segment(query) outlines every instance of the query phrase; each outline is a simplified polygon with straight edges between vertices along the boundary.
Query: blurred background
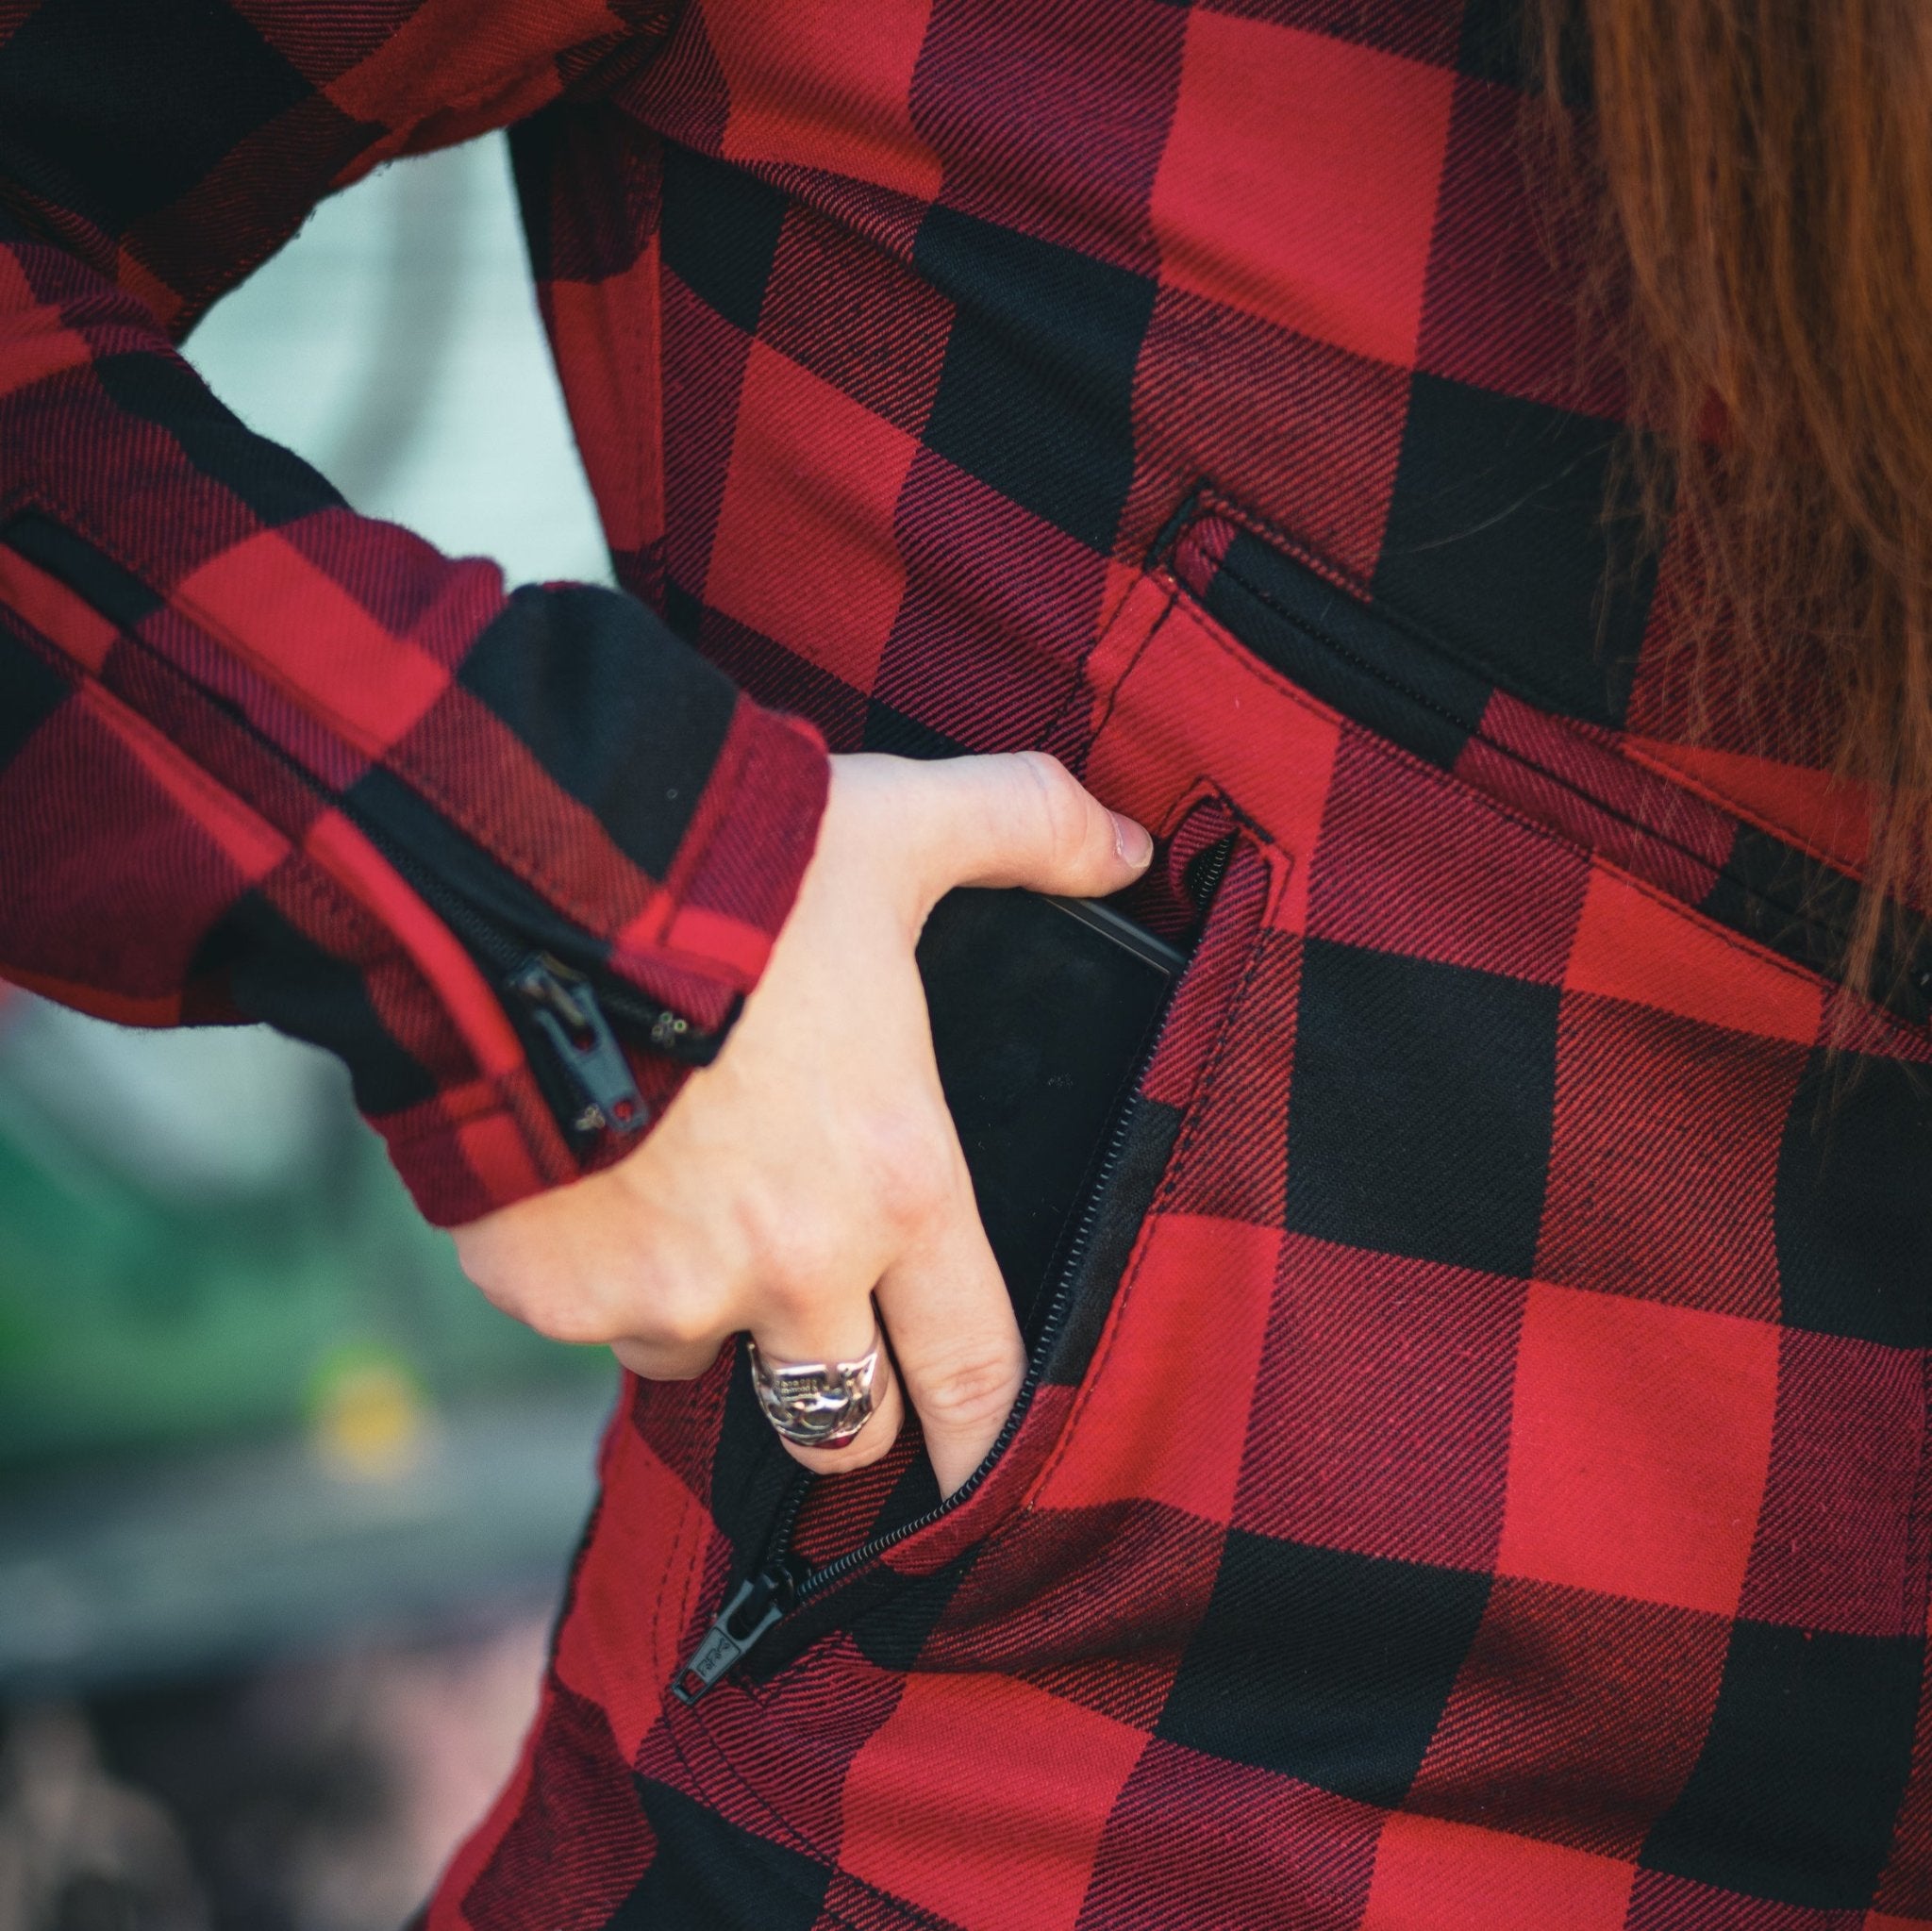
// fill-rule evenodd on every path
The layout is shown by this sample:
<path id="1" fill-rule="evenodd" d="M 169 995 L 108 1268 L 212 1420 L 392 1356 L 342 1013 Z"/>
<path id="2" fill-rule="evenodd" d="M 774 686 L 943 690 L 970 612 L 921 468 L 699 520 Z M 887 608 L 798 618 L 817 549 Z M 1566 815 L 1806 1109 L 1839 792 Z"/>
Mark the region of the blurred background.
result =
<path id="1" fill-rule="evenodd" d="M 102 1024 L 0 988 L 0 1931 L 381 1931 L 403 1922 L 508 1768 L 534 1698 L 549 1616 L 591 1495 L 591 1455 L 615 1383 L 608 1354 L 547 1344 L 496 1313 L 461 1278 L 446 1240 L 420 1223 L 326 1057 L 258 1030 L 149 1035 Z M 186 352 L 230 408 L 317 465 L 359 510 L 406 524 L 452 552 L 494 556 L 514 579 L 608 578 L 606 559 L 537 317 L 501 139 L 387 168 L 324 207 L 287 250 L 208 317 Z"/>

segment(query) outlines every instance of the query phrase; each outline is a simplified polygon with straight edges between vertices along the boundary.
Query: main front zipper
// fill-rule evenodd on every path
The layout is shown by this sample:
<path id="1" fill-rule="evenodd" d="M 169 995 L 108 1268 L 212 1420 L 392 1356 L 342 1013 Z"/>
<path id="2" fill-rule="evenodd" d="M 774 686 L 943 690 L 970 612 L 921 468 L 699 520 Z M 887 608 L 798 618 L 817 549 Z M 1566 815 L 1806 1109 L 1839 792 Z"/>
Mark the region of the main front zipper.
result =
<path id="1" fill-rule="evenodd" d="M 971 1499 L 987 1479 L 1022 1425 L 1074 1301 L 1076 1284 L 1111 1184 L 1128 1149 L 1139 1090 L 1158 1050 L 1181 980 L 1175 978 L 1103 1145 L 1077 1218 L 1062 1248 L 1052 1290 L 1016 1400 L 986 1457 L 963 1485 L 917 1517 L 814 1568 L 791 1549 L 792 1533 L 816 1476 L 802 1470 L 787 1491 L 759 1565 L 734 1591 L 672 1684 L 673 1693 L 687 1706 L 693 1705 L 790 1614 L 910 1537 L 926 1530 Z M 1232 834 L 1202 853 L 1187 882 L 1204 924 L 1236 846 Z"/>

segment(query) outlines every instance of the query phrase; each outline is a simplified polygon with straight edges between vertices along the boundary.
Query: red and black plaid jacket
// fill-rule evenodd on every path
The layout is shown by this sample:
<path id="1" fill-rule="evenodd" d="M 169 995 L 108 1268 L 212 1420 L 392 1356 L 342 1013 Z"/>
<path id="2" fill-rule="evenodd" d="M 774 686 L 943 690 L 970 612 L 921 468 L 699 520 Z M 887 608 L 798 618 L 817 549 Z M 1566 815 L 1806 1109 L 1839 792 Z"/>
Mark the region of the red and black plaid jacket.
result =
<path id="1" fill-rule="evenodd" d="M 1714 659 L 1694 705 L 1674 642 L 1679 564 L 1607 557 L 1616 379 L 1576 333 L 1574 265 L 1525 185 L 1514 10 L 1501 0 L 691 0 L 674 22 L 591 4 L 42 0 L 0 10 L 4 771 L 0 967 L 123 1017 L 266 1016 L 342 1049 L 426 1205 L 450 1217 L 601 1156 L 551 1124 L 525 1062 L 552 1034 L 489 982 L 523 943 L 580 969 L 626 1038 L 648 1099 L 670 1090 L 645 1039 L 653 1002 L 712 1029 L 784 909 L 822 782 L 810 737 L 914 754 L 1044 744 L 1162 832 L 1166 915 L 1179 917 L 1196 853 L 1233 833 L 1234 854 L 1039 1334 L 1025 1407 L 998 1459 L 946 1510 L 912 1440 L 867 1475 L 797 1491 L 730 1354 L 701 1382 L 628 1390 L 523 1765 L 429 1907 L 436 1929 L 1332 1926 L 1337 1931 L 1852 1931 L 1932 1923 L 1932 1698 L 1926 1694 L 1932 1224 L 1927 960 L 1907 911 L 1874 1005 L 1835 976 L 1866 834 L 1860 801 L 1825 782 L 1829 691 L 1753 707 Z M 165 341 L 360 166 L 509 117 L 544 312 L 627 597 L 519 591 L 353 515 L 199 391 Z M 731 1598 L 719 1681 L 689 1706 L 671 1687 Z"/>

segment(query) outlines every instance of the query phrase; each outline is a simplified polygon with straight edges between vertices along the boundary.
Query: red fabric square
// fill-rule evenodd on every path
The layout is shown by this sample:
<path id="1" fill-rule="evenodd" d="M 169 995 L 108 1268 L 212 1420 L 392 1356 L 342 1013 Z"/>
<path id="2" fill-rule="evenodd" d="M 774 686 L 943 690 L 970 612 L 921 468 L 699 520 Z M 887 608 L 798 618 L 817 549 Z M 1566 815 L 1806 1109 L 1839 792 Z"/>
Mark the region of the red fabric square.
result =
<path id="1" fill-rule="evenodd" d="M 1224 1931 L 1234 1925 L 1356 1926 L 1366 1897 L 1382 1811 L 1295 1780 L 1158 1740 L 1142 1756 L 1118 1803 L 1097 1856 L 1081 1931 L 1158 1926 L 1160 1931 Z M 1185 1882 L 1174 1882 L 1178 1846 L 1186 1846 Z"/>
<path id="2" fill-rule="evenodd" d="M 1761 756 L 1626 735 L 1623 741 L 1625 753 L 1667 773 L 1740 818 L 1774 830 L 1790 841 L 1857 874 L 1864 868 L 1870 849 L 1870 799 L 1867 793 L 1834 777 L 1830 770 L 1813 769 Z"/>
<path id="3" fill-rule="evenodd" d="M 269 529 L 221 551 L 177 583 L 170 602 L 270 686 L 367 756 L 378 757 L 429 710 L 450 682 L 448 670 L 412 640 L 395 634 L 280 532 Z M 266 652 L 256 641 L 273 640 Z"/>
<path id="4" fill-rule="evenodd" d="M 1381 1833 L 1370 1897 L 1359 1931 L 1621 1931 L 1636 1866 L 1557 1845 L 1424 1816 L 1392 1814 Z"/>
<path id="5" fill-rule="evenodd" d="M 1273 1309 L 1254 1396 L 1255 1415 L 1235 1512 L 1236 1525 L 1290 1540 L 1370 1555 L 1477 1570 L 1491 1565 L 1501 1528 L 1509 1439 L 1511 1372 L 1524 1293 L 1524 1284 L 1443 1265 L 1288 1235 L 1283 1241 Z"/>
<path id="6" fill-rule="evenodd" d="M 0 959 L 31 961 L 46 993 L 136 1021 L 151 997 L 145 1024 L 173 1024 L 203 936 L 278 857 L 275 832 L 242 810 L 179 752 L 161 744 L 114 699 L 95 688 L 92 700 L 71 699 L 50 713 L 0 772 Z M 117 862 L 104 866 L 100 853 L 111 841 Z M 95 989 L 117 995 L 111 1004 L 92 994 Z"/>
<path id="7" fill-rule="evenodd" d="M 1147 1741 L 1144 1734 L 1019 1682 L 991 1674 L 945 1676 L 912 1674 L 892 1714 L 857 1753 L 844 1783 L 841 1868 L 973 1931 L 1073 1931 L 1107 1817 Z"/>
<path id="8" fill-rule="evenodd" d="M 604 1472 L 600 1523 L 573 1581 L 569 1612 L 558 1632 L 555 1666 L 558 1680 L 603 1709 L 625 1763 L 633 1760 L 642 1737 L 660 1714 L 665 1686 L 676 1676 L 696 1634 L 691 1623 L 704 1612 L 693 1592 L 705 1573 L 704 1556 L 713 1542 L 723 1547 L 705 1507 L 626 1423 L 620 1423 Z"/>
<path id="9" fill-rule="evenodd" d="M 1391 757 L 1382 741 L 1349 729 L 1338 752 L 1322 841 L 1309 862 L 1309 935 L 1496 973 L 1548 985 L 1559 984 L 1591 871 L 1586 857 L 1555 840 L 1536 835 L 1440 774 Z"/>
<path id="10" fill-rule="evenodd" d="M 1287 1113 L 1295 1042 L 1302 942 L 1295 937 L 1264 930 L 1244 960 L 1240 1009 L 1231 1021 L 1187 1128 L 1190 1148 L 1213 1151 L 1176 1161 L 1169 1178 L 1162 1207 L 1169 1211 L 1280 1227 L 1286 1215 Z M 1179 1070 L 1157 1061 L 1148 1085 L 1158 1099 L 1153 1077 Z M 1169 1037 L 1180 1047 L 1195 1043 L 1171 1032 Z M 1178 1002 L 1172 1017 L 1177 1022 L 1187 1017 Z"/>
<path id="11" fill-rule="evenodd" d="M 1454 85 L 1453 75 L 1317 33 L 1198 9 L 1191 13 L 1173 129 L 1154 187 L 1151 213 L 1162 251 L 1162 279 L 1364 356 L 1399 365 L 1412 362 L 1419 330 L 1439 173 L 1447 137 Z"/>
<path id="12" fill-rule="evenodd" d="M 1919 1635 L 1924 1627 L 1924 1544 L 1915 1501 L 1925 1447 L 1925 1396 L 1919 1355 L 1850 1339 L 1788 1329 L 1782 1336 L 1776 1420 L 1758 1536 L 1744 1586 L 1740 1613 L 1760 1620 L 1876 1637 Z"/>
<path id="13" fill-rule="evenodd" d="M 1818 1035 L 1824 993 L 1820 983 L 1619 874 L 1598 866 L 1592 874 L 1564 982 L 1572 990 L 1606 995 L 1717 1025 L 1808 1045 Z"/>
<path id="14" fill-rule="evenodd" d="M 1571 995 L 1564 999 L 1558 1026 L 1555 1125 L 1536 1268 L 1539 1277 L 1570 1286 L 1774 1321 L 1780 1308 L 1773 1209 L 1782 1128 L 1807 1057 L 1798 1046 L 1713 1027 L 1618 1000 Z"/>
<path id="15" fill-rule="evenodd" d="M 1650 1826 L 1679 1794 L 1699 1755 L 1717 1699 L 1729 1632 L 1727 1621 L 1697 1612 L 1506 1577 L 1493 1586 L 1478 1630 L 1406 1803 L 1407 1808 L 1624 1858 L 1636 1856 Z"/>
<path id="16" fill-rule="evenodd" d="M 759 341 L 752 344 L 728 472 L 706 586 L 707 602 L 784 644 L 859 691 L 870 689 L 904 589 L 905 571 L 892 532 L 894 508 L 917 446 L 912 438 Z"/>
<path id="17" fill-rule="evenodd" d="M 827 170 L 925 200 L 937 193 L 942 172 L 939 158 L 913 126 L 909 102 L 913 72 L 928 26 L 932 0 L 867 0 L 860 31 L 848 0 L 732 0 L 730 5 L 705 8 L 706 36 L 725 77 L 731 102 L 721 146 L 724 158 Z"/>
<path id="18" fill-rule="evenodd" d="M 670 577 L 694 596 L 704 583 L 741 418 L 739 404 L 753 344 L 744 331 L 687 288 L 675 270 L 666 269 L 661 275 L 660 340 L 665 562 Z"/>
<path id="19" fill-rule="evenodd" d="M 1498 1572 L 1730 1615 L 1737 1607 L 1765 1484 L 1777 1383 L 1777 1329 L 1763 1323 L 1532 1282 L 1518 1360 L 1507 1490 Z"/>
<path id="20" fill-rule="evenodd" d="M 555 279 L 543 289 L 546 321 L 558 367 L 569 372 L 572 431 L 593 488 L 602 532 L 613 550 L 635 553 L 661 541 L 665 526 L 659 393 L 660 257 L 655 235 L 627 268 L 595 280 Z"/>
<path id="21" fill-rule="evenodd" d="M 1156 824 L 1197 785 L 1202 774 L 1201 746 L 1212 745 L 1215 786 L 1290 854 L 1308 853 L 1319 839 L 1342 728 L 1336 716 L 1262 664 L 1187 598 L 1177 600 L 1122 679 L 1087 759 L 1087 784 L 1112 806 Z M 1273 919 L 1280 930 L 1301 931 L 1306 924 L 1307 866 L 1296 863 Z"/>
<path id="22" fill-rule="evenodd" d="M 1067 1439 L 1041 1490 L 1041 1505 L 1062 1508 L 1137 1497 L 1164 1503 L 1223 1524 L 1231 1519 L 1250 1406 L 1274 1283 L 1281 1235 L 1276 1228 L 1207 1217 L 1158 1213 L 1150 1219 L 1116 1300 Z M 1209 1390 L 1190 1404 L 1185 1425 L 1176 1425 L 1171 1407 L 1175 1388 Z"/>

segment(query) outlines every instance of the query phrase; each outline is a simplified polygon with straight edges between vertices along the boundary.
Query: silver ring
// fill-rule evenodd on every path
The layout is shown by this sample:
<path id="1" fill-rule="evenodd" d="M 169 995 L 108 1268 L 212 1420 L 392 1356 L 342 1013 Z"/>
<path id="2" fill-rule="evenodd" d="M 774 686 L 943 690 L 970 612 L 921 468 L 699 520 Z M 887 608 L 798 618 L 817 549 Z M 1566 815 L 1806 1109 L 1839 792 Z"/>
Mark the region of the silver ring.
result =
<path id="1" fill-rule="evenodd" d="M 873 1345 L 859 1357 L 841 1361 L 782 1362 L 767 1360 L 755 1340 L 747 1337 L 748 1357 L 752 1385 L 767 1420 L 781 1438 L 796 1446 L 824 1449 L 842 1448 L 856 1439 L 874 1414 L 882 1387 L 879 1370 L 883 1342 L 875 1323 Z"/>

